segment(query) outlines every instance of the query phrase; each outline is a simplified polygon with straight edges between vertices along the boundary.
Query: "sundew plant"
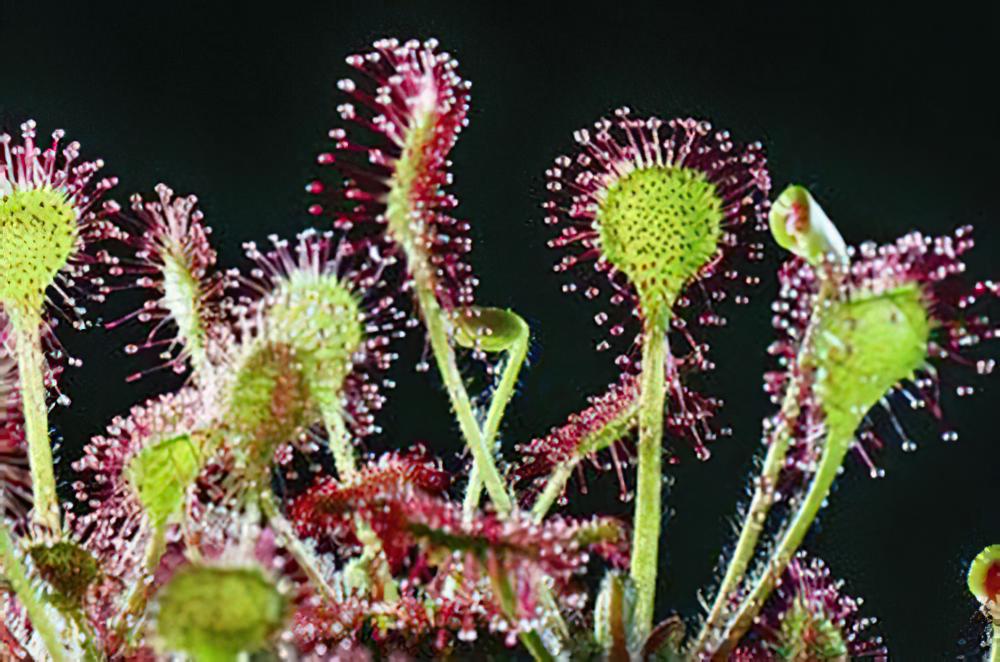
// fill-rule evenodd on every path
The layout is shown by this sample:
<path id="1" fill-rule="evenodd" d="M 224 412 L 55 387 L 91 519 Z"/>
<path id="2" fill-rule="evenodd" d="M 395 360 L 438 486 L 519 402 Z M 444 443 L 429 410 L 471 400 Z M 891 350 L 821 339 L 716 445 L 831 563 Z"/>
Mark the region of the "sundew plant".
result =
<path id="1" fill-rule="evenodd" d="M 332 660 L 531 657 L 538 660 L 884 660 L 893 649 L 859 599 L 848 594 L 838 568 L 799 549 L 843 471 L 879 474 L 880 454 L 914 448 L 906 420 L 930 415 L 945 442 L 955 442 L 960 423 L 947 418 L 945 395 L 970 396 L 993 370 L 997 331 L 990 317 L 1000 285 L 967 273 L 963 257 L 975 244 L 969 226 L 937 238 L 911 230 L 885 245 L 842 235 L 812 194 L 801 185 L 774 192 L 763 145 L 698 118 L 642 115 L 623 107 L 552 142 L 553 164 L 537 177 L 546 194 L 530 240 L 551 247 L 555 288 L 606 304 L 595 320 L 606 332 L 592 361 L 612 361 L 621 375 L 554 428 L 522 441 L 501 434 L 531 345 L 531 329 L 522 316 L 479 299 L 469 228 L 452 188 L 451 152 L 468 121 L 470 84 L 436 41 L 383 39 L 345 61 L 356 74 L 339 82 L 339 117 L 302 198 L 311 230 L 246 243 L 243 263 L 221 264 L 196 197 L 162 184 L 119 200 L 116 179 L 59 129 L 47 139 L 31 119 L 0 139 L 0 658 L 15 660 Z M 664 532 L 664 484 L 674 463 L 708 458 L 708 445 L 727 433 L 718 396 L 699 387 L 698 374 L 716 369 L 706 329 L 740 324 L 739 308 L 766 277 L 778 283 L 773 339 L 746 347 L 774 358 L 762 381 L 773 403 L 746 503 L 735 508 L 733 540 L 720 540 L 716 579 L 703 589 L 704 612 L 690 621 L 657 607 L 658 568 L 671 540 Z M 60 475 L 72 476 L 68 489 L 57 490 L 50 407 L 71 404 L 64 374 L 81 362 L 59 343 L 64 332 L 88 329 L 98 317 L 136 358 L 131 382 L 167 370 L 183 376 L 183 386 L 117 413 Z M 379 419 L 402 397 L 455 417 L 449 457 L 437 457 L 410 438 L 388 439 L 389 453 L 369 453 L 366 443 L 384 436 Z M 968 569 L 968 588 L 980 603 L 983 653 L 1000 662 L 1000 544 L 985 548 Z M 631 517 L 565 515 L 583 473 L 616 472 Z M 395 391 L 386 374 L 407 334 L 425 340 L 424 392 Z M 109 320 L 92 310 L 126 290 L 144 301 L 126 316 Z M 777 274 L 760 275 L 766 253 L 783 256 Z"/>

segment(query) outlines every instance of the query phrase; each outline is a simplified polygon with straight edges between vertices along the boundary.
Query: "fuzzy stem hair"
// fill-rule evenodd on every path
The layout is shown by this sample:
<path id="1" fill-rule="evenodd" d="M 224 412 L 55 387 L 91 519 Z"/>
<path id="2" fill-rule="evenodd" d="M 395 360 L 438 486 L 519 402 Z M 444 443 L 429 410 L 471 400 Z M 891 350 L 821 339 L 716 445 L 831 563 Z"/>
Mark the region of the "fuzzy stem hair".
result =
<path id="1" fill-rule="evenodd" d="M 704 649 L 724 627 L 728 603 L 734 593 L 738 588 L 754 555 L 769 512 L 774 502 L 778 479 L 793 438 L 792 430 L 800 413 L 799 400 L 801 394 L 803 373 L 811 347 L 820 311 L 833 291 L 828 278 L 821 287 L 802 341 L 791 380 L 784 395 L 777 420 L 759 477 L 755 482 L 754 493 L 742 524 L 736 546 L 732 554 L 708 615 L 692 645 L 691 651 L 697 652 Z"/>
<path id="2" fill-rule="evenodd" d="M 853 430 L 847 431 L 831 428 L 817 468 L 809 487 L 772 552 L 766 567 L 742 602 L 731 621 L 723 643 L 712 659 L 725 661 L 750 627 L 798 549 L 827 497 L 853 440 Z"/>

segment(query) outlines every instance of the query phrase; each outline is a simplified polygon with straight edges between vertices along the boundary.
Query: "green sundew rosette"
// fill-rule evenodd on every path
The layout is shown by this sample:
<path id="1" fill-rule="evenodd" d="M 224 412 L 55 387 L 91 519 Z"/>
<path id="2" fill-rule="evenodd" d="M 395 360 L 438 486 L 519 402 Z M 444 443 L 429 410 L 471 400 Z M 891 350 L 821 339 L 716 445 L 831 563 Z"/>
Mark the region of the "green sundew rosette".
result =
<path id="1" fill-rule="evenodd" d="M 132 458 L 125 470 L 125 476 L 153 525 L 158 528 L 175 521 L 182 511 L 188 487 L 194 482 L 202 467 L 202 454 L 189 434 L 181 434 L 145 448 Z"/>
<path id="2" fill-rule="evenodd" d="M 48 187 L 34 189 L 15 190 L 0 197 L 0 272 L 0 301 L 7 307 L 18 307 L 32 314 L 40 314 L 45 298 L 45 291 L 54 281 L 58 273 L 67 263 L 75 247 L 78 236 L 78 226 L 75 212 L 63 193 Z"/>
<path id="3" fill-rule="evenodd" d="M 365 341 L 360 302 L 349 288 L 334 275 L 304 270 L 294 270 L 278 283 L 269 300 L 266 316 L 268 337 L 289 347 L 295 355 L 302 380 L 302 387 L 308 391 L 311 407 L 315 407 L 326 428 L 339 475 L 343 478 L 354 472 L 353 446 L 343 418 L 342 395 L 344 381 L 353 368 L 353 357 Z"/>
<path id="4" fill-rule="evenodd" d="M 190 270 L 190 265 L 181 257 L 183 249 L 171 241 L 171 249 L 162 253 L 162 265 L 160 269 L 162 276 L 162 304 L 168 311 L 178 330 L 178 337 L 182 342 L 185 349 L 190 355 L 196 371 L 201 369 L 208 340 L 202 313 L 199 309 L 204 295 L 201 282 Z"/>
<path id="5" fill-rule="evenodd" d="M 928 343 L 932 329 L 932 323 L 919 286 L 913 282 L 879 293 L 855 293 L 847 300 L 831 302 L 821 314 L 811 363 L 816 371 L 816 394 L 825 416 L 828 432 L 828 453 L 843 455 L 851 445 L 856 429 L 870 409 L 901 381 L 912 378 L 915 372 L 926 364 Z"/>
<path id="6" fill-rule="evenodd" d="M 926 364 L 928 342 L 934 324 L 917 283 L 908 283 L 880 291 L 859 291 L 850 293 L 846 298 L 831 301 L 821 310 L 812 352 L 804 363 L 815 372 L 815 396 L 825 418 L 827 434 L 815 473 L 807 491 L 771 553 L 772 562 L 738 609 L 724 646 L 734 646 L 759 610 L 802 541 L 830 491 L 845 457 L 853 442 L 856 429 L 871 408 L 902 380 L 909 379 Z"/>
<path id="7" fill-rule="evenodd" d="M 181 568 L 158 593 L 155 631 L 164 650 L 185 652 L 199 662 L 223 662 L 237 659 L 242 652 L 250 653 L 265 649 L 286 624 L 291 606 L 276 585 L 261 569 L 254 567 L 232 568 L 193 564 Z"/>
<path id="8" fill-rule="evenodd" d="M 96 559 L 86 550 L 78 544 L 68 541 L 60 541 L 51 544 L 39 543 L 28 548 L 28 553 L 39 575 L 51 589 L 47 597 L 60 609 L 78 609 L 82 607 L 88 590 L 101 576 L 100 568 Z"/>

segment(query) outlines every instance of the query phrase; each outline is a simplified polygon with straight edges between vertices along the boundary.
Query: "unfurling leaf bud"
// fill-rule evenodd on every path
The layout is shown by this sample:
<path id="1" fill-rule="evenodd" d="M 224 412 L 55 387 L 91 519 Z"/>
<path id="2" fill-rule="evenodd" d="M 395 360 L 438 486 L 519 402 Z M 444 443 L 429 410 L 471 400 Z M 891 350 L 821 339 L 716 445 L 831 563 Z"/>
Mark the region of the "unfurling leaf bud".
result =
<path id="1" fill-rule="evenodd" d="M 782 247 L 803 258 L 814 266 L 825 258 L 843 264 L 848 262 L 847 247 L 837 228 L 806 188 L 798 185 L 790 185 L 774 203 L 770 212 L 770 227 L 775 240 Z"/>

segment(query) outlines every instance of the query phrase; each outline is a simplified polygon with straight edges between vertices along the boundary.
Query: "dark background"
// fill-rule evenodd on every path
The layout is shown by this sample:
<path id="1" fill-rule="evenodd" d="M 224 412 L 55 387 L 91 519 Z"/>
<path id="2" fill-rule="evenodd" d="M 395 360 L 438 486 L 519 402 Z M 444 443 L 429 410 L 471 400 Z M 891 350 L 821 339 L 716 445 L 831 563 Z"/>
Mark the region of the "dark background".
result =
<path id="1" fill-rule="evenodd" d="M 973 276 L 997 275 L 997 110 L 992 97 L 997 78 L 998 13 L 945 2 L 932 13 L 861 6 L 771 8 L 752 2 L 727 8 L 718 3 L 608 2 L 601 6 L 464 2 L 327 2 L 311 7 L 272 2 L 266 12 L 228 6 L 13 3 L 0 3 L 0 122 L 11 131 L 26 117 L 37 118 L 41 134 L 62 126 L 121 178 L 118 199 L 162 181 L 199 196 L 226 266 L 242 264 L 240 242 L 276 232 L 289 237 L 309 224 L 302 185 L 315 173 L 314 158 L 335 118 L 336 80 L 351 73 L 342 60 L 380 36 L 436 37 L 461 60 L 461 73 L 474 82 L 471 124 L 453 155 L 461 214 L 474 221 L 474 264 L 482 280 L 481 301 L 516 308 L 532 325 L 535 349 L 503 433 L 507 446 L 545 431 L 615 377 L 610 355 L 593 352 L 598 333 L 591 320 L 600 307 L 560 294 L 540 217 L 544 171 L 555 155 L 570 148 L 571 132 L 624 103 L 643 113 L 705 115 L 739 139 L 765 142 L 777 192 L 792 181 L 809 185 L 850 241 L 887 241 L 912 228 L 938 234 L 965 223 L 977 224 L 980 244 L 969 260 Z M 921 448 L 911 455 L 892 447 L 879 458 L 888 476 L 871 481 L 861 463 L 853 459 L 806 547 L 825 558 L 878 623 L 896 660 L 948 659 L 975 652 L 982 625 L 963 582 L 966 565 L 984 545 L 999 542 L 997 418 L 1000 386 L 989 384 L 984 395 L 959 401 L 948 390 L 945 405 L 960 442 L 946 445 L 924 418 L 903 411 L 901 418 Z M 709 586 L 759 444 L 761 418 L 772 411 L 761 389 L 775 281 L 767 274 L 754 302 L 709 337 L 718 369 L 704 385 L 727 401 L 722 416 L 735 435 L 713 445 L 713 459 L 702 464 L 683 448 L 667 503 L 673 514 L 665 529 L 660 611 L 699 615 L 696 590 Z M 65 386 L 75 405 L 55 416 L 68 458 L 112 415 L 174 382 L 168 375 L 125 386 L 122 379 L 138 365 L 120 349 L 127 334 L 94 331 L 82 338 L 62 334 L 69 347 L 86 361 Z M 459 448 L 444 395 L 426 389 L 437 377 L 412 371 L 422 340 L 413 333 L 393 374 L 400 384 L 382 421 L 387 433 L 372 446 L 382 449 L 424 439 L 442 454 Z M 624 513 L 613 474 L 591 481 L 588 496 L 574 498 L 574 508 Z M 772 249 L 766 272 L 773 275 L 779 256 Z"/>

